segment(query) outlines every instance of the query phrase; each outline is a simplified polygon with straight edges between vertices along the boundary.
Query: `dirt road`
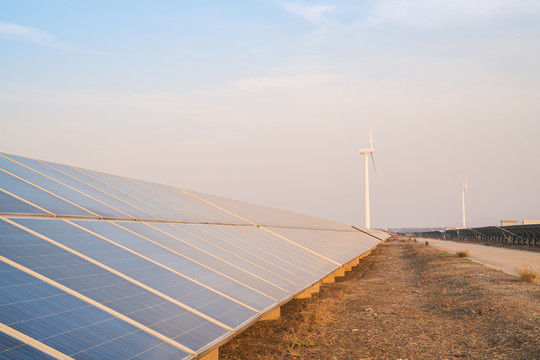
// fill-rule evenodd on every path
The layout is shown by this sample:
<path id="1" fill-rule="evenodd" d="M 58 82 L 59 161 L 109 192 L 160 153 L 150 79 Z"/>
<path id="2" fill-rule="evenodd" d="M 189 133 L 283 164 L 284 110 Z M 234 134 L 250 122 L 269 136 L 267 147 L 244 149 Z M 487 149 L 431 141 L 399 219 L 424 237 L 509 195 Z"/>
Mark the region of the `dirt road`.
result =
<path id="1" fill-rule="evenodd" d="M 455 253 L 457 251 L 468 250 L 470 254 L 468 258 L 485 265 L 496 269 L 500 269 L 505 272 L 513 275 L 517 275 L 517 270 L 523 265 L 527 265 L 540 273 L 540 252 L 525 251 L 521 250 L 489 246 L 464 242 L 433 239 L 416 239 L 420 242 L 428 241 L 430 246 L 436 247 L 440 249 L 446 249 L 451 252 Z"/>
<path id="2" fill-rule="evenodd" d="M 401 359 L 540 359 L 540 285 L 519 283 L 516 277 L 466 260 L 432 247 L 404 239 L 397 239 L 383 244 L 351 272 L 337 282 L 323 287 L 321 293 L 312 299 L 291 301 L 282 308 L 282 317 L 277 320 L 257 323 L 231 342 L 220 349 L 220 359 Z"/>

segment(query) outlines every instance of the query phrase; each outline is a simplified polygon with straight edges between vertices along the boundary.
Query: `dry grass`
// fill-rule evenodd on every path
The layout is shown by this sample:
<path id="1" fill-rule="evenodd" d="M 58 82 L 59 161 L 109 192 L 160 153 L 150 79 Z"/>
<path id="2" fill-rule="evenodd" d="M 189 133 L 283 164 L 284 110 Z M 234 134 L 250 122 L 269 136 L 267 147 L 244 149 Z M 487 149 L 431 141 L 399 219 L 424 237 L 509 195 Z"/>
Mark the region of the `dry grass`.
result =
<path id="1" fill-rule="evenodd" d="M 325 331 L 332 322 L 334 322 L 345 309 L 342 303 L 335 300 L 341 299 L 345 296 L 345 292 L 350 291 L 347 287 L 341 291 L 336 293 L 335 298 L 329 298 L 318 301 L 309 301 L 301 311 L 301 321 L 293 326 L 284 336 L 283 340 L 291 355 L 295 356 L 295 349 L 304 348 L 315 347 L 326 344 L 326 335 Z"/>
<path id="2" fill-rule="evenodd" d="M 461 257 L 469 257 L 470 255 L 469 250 L 459 250 L 457 251 L 456 252 L 456 256 Z"/>
<path id="3" fill-rule="evenodd" d="M 537 284 L 539 276 L 538 272 L 533 269 L 528 265 L 523 265 L 521 268 L 517 269 L 518 274 L 519 276 L 519 280 L 520 282 Z"/>
<path id="4" fill-rule="evenodd" d="M 480 264 L 463 260 L 452 254 L 443 255 L 441 251 L 418 241 L 396 239 L 383 244 L 344 278 L 322 287 L 321 292 L 310 299 L 294 300 L 283 305 L 280 319 L 258 322 L 220 349 L 220 360 L 298 360 L 302 359 L 325 360 L 380 359 L 476 359 L 481 360 L 540 359 L 540 315 L 537 311 L 540 299 L 540 290 L 533 284 L 516 284 L 516 277 L 484 267 Z"/>

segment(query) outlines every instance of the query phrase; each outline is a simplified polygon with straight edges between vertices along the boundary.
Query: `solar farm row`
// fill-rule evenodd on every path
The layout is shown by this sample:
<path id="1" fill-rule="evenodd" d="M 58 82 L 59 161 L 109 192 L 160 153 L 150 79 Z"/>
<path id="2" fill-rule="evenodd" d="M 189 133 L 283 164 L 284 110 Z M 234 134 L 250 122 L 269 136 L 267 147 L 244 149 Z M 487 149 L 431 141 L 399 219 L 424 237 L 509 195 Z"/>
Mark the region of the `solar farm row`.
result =
<path id="1" fill-rule="evenodd" d="M 184 359 L 201 358 L 256 321 L 376 246 L 387 234 L 378 232 L 370 233 L 355 230 L 345 224 L 179 189 L 172 187 L 68 166 L 0 153 L 0 359 L 50 358 L 75 359 Z"/>

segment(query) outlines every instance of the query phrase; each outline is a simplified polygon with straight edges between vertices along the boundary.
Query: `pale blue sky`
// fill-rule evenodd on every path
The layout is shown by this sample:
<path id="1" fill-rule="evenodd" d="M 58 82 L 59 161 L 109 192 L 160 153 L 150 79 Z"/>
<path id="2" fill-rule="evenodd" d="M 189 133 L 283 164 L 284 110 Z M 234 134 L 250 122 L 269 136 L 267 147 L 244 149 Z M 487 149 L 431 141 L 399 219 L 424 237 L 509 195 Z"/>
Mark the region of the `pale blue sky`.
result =
<path id="1" fill-rule="evenodd" d="M 540 2 L 531 0 L 291 1 L 83 1 L 0 1 L 0 151 L 135 177 L 351 223 L 363 225 L 363 162 L 357 148 L 367 146 L 369 125 L 372 120 L 379 178 L 372 176 L 372 225 L 380 227 L 427 226 L 458 226 L 461 218 L 460 187 L 465 178 L 469 180 L 468 223 L 473 226 L 493 225 L 503 218 L 540 219 Z"/>

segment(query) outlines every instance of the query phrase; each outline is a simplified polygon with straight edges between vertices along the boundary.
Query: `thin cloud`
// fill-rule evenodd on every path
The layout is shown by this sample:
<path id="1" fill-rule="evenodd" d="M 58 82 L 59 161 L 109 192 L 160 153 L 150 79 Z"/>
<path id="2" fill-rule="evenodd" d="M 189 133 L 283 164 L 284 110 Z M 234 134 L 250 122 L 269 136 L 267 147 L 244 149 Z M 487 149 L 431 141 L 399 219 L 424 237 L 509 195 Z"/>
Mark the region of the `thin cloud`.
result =
<path id="1" fill-rule="evenodd" d="M 473 1 L 467 0 L 411 0 L 407 1 L 393 0 L 379 0 L 371 5 L 366 14 L 356 25 L 369 26 L 376 26 L 391 23 L 409 26 L 428 27 L 433 27 L 479 21 L 489 21 L 495 19 L 529 15 L 540 12 L 540 2 L 533 0 L 477 0 Z"/>
<path id="2" fill-rule="evenodd" d="M 42 31 L 31 27 L 22 26 L 17 24 L 0 22 L 0 37 L 12 40 L 30 42 L 49 47 L 60 48 L 68 48 L 68 46 L 57 39 L 53 36 Z"/>
<path id="3" fill-rule="evenodd" d="M 317 4 L 311 5 L 298 2 L 287 3 L 281 2 L 277 2 L 278 5 L 287 11 L 291 13 L 304 19 L 305 20 L 314 24 L 322 24 L 328 21 L 326 16 L 330 13 L 336 9 L 334 5 Z"/>

